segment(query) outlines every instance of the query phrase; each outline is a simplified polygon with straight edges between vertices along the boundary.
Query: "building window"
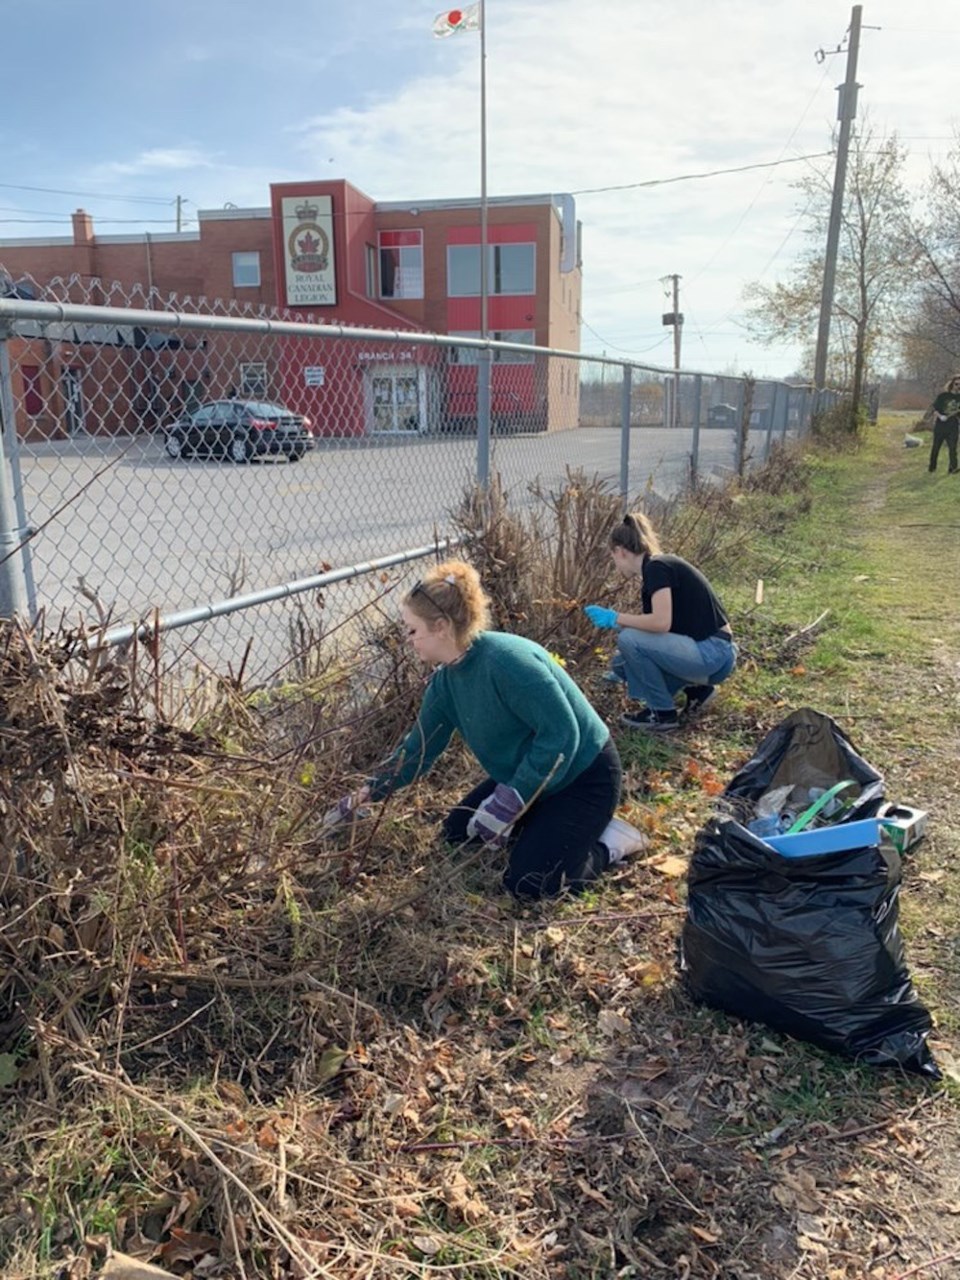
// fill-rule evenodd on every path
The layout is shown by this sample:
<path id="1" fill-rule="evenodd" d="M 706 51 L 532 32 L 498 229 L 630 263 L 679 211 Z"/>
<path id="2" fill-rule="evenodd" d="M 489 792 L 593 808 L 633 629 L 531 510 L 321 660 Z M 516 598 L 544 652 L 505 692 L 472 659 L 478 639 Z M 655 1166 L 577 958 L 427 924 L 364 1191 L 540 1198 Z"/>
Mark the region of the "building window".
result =
<path id="1" fill-rule="evenodd" d="M 506 330 L 490 332 L 490 340 L 530 345 L 535 344 L 535 332 L 531 330 Z M 496 364 L 531 364 L 535 358 L 533 353 L 527 354 L 514 351 L 503 351 L 494 349 L 492 361 Z M 477 365 L 479 358 L 479 348 L 452 347 L 449 354 L 449 363 L 464 365 Z M 480 331 L 455 331 L 450 334 L 451 337 L 480 338 Z"/>
<path id="2" fill-rule="evenodd" d="M 422 230 L 395 230 L 379 232 L 380 296 L 384 298 L 419 299 L 424 297 Z"/>
<path id="3" fill-rule="evenodd" d="M 533 295 L 535 291 L 536 246 L 532 243 L 488 245 L 488 294 L 493 295 Z M 480 245 L 449 245 L 447 251 L 448 279 L 448 297 L 480 296 Z"/>
<path id="4" fill-rule="evenodd" d="M 43 413 L 44 409 L 44 402 L 41 392 L 40 367 L 32 365 L 22 365 L 21 369 L 23 381 L 23 409 L 28 416 L 35 417 Z"/>
<path id="5" fill-rule="evenodd" d="M 265 399 L 268 393 L 268 380 L 266 363 L 258 362 L 254 363 L 244 363 L 239 366 L 240 382 L 240 396 L 244 398 Z"/>
<path id="6" fill-rule="evenodd" d="M 245 287 L 259 287 L 261 283 L 260 264 L 260 253 L 255 251 L 248 252 L 236 252 L 232 253 L 233 275 L 233 285 L 238 288 Z"/>
<path id="7" fill-rule="evenodd" d="M 366 244 L 365 249 L 365 288 L 366 296 L 370 298 L 376 298 L 376 281 L 377 249 L 371 244 Z"/>

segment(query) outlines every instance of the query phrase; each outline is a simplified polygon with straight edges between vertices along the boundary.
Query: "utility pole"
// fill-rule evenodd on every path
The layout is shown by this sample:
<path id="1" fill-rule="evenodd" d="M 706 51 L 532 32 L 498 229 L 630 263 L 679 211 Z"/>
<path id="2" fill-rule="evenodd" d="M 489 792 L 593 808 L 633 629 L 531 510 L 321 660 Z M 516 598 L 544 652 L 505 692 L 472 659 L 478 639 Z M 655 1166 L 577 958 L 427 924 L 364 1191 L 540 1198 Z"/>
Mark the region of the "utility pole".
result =
<path id="1" fill-rule="evenodd" d="M 672 312 L 662 314 L 662 322 L 664 326 L 672 326 L 674 331 L 674 366 L 673 387 L 670 420 L 670 426 L 675 427 L 679 425 L 680 372 L 682 327 L 685 318 L 679 309 L 679 282 L 681 278 L 679 274 L 671 274 L 663 278 L 663 282 L 672 281 Z"/>
<path id="2" fill-rule="evenodd" d="M 182 229 L 182 209 L 183 197 L 177 194 L 176 199 L 176 232 L 180 233 Z"/>
<path id="3" fill-rule="evenodd" d="M 839 87 L 838 118 L 840 122 L 835 173 L 826 247 L 819 322 L 814 371 L 814 391 L 821 391 L 825 385 L 831 315 L 835 284 L 838 247 L 842 220 L 847 162 L 852 123 L 855 117 L 858 86 L 856 76 L 862 14 L 862 5 L 855 5 L 852 10 L 847 53 L 846 75 L 844 83 Z"/>

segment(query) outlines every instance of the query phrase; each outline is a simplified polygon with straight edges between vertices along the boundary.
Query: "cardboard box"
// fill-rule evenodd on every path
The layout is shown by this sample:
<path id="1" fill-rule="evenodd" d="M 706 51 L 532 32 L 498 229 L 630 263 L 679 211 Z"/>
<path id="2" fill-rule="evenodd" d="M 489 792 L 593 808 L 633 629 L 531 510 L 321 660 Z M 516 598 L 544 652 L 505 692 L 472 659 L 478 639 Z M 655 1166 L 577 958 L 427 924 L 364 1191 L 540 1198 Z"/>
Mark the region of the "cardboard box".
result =
<path id="1" fill-rule="evenodd" d="M 918 842 L 925 834 L 928 816 L 926 811 L 904 805 L 888 806 L 878 817 L 885 830 L 887 837 L 894 845 L 901 855 Z"/>

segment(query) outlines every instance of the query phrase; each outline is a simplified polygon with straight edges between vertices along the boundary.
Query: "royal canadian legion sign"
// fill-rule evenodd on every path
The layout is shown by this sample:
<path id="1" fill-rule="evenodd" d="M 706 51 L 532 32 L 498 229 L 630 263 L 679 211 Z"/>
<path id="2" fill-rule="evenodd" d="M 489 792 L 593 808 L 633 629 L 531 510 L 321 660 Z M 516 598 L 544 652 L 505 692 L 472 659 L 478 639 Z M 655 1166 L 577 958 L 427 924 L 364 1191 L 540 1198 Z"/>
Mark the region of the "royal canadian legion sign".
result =
<path id="1" fill-rule="evenodd" d="M 281 202 L 283 230 L 286 294 L 288 307 L 336 305 L 336 290 L 332 209 L 332 197 L 319 195 L 311 197 L 284 197 Z"/>

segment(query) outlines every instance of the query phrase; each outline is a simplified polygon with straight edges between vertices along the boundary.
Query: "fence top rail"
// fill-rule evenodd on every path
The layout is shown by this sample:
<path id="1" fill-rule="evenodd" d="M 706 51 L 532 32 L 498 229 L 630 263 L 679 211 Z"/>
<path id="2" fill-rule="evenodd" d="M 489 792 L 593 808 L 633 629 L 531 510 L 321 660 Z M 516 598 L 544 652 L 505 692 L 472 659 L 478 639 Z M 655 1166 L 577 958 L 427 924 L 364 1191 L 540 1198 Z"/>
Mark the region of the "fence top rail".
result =
<path id="1" fill-rule="evenodd" d="M 145 640 L 167 631 L 201 623 L 254 606 L 281 600 L 388 568 L 407 564 L 419 559 L 453 550 L 469 540 L 469 535 L 453 535 L 437 539 L 432 543 L 281 584 L 168 614 L 161 615 L 158 610 L 146 621 L 125 624 L 90 635 L 87 646 L 90 650 L 128 644 L 136 635 Z"/>
<path id="2" fill-rule="evenodd" d="M 341 339 L 407 346 L 415 345 L 440 348 L 465 348 L 483 351 L 503 351 L 555 357 L 640 371 L 666 378 L 683 377 L 723 378 L 728 375 L 687 369 L 677 370 L 661 366 L 589 353 L 508 341 L 453 336 L 423 331 L 407 331 L 349 326 L 333 322 L 310 322 L 261 317 L 239 317 L 166 310 L 139 309 L 102 305 L 0 298 L 0 338 L 6 336 L 2 330 L 19 322 L 33 322 L 40 325 L 71 324 L 136 327 L 168 331 L 225 332 L 319 339 Z M 805 384 L 788 382 L 783 379 L 757 379 L 758 383 L 782 385 L 801 390 Z"/>

